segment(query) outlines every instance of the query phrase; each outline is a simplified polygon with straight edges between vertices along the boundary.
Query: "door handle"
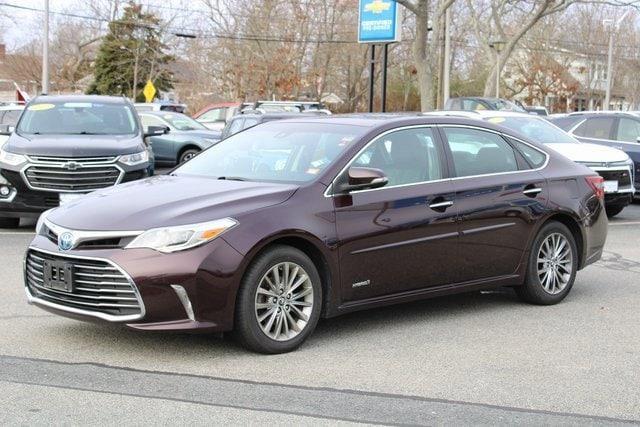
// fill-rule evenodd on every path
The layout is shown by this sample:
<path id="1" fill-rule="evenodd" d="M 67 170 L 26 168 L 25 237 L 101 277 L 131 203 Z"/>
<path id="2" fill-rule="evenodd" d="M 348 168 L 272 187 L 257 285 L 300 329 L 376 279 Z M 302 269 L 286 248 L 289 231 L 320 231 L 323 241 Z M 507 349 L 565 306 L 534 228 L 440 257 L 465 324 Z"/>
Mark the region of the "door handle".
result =
<path id="1" fill-rule="evenodd" d="M 429 203 L 429 208 L 433 209 L 434 210 L 446 210 L 446 208 L 453 206 L 454 202 L 452 201 L 440 201 L 442 202 L 438 202 L 430 204 Z"/>
<path id="2" fill-rule="evenodd" d="M 534 187 L 529 187 L 531 188 L 526 188 L 523 192 L 523 194 L 528 195 L 526 196 L 534 197 L 538 194 L 542 192 L 542 188 Z"/>

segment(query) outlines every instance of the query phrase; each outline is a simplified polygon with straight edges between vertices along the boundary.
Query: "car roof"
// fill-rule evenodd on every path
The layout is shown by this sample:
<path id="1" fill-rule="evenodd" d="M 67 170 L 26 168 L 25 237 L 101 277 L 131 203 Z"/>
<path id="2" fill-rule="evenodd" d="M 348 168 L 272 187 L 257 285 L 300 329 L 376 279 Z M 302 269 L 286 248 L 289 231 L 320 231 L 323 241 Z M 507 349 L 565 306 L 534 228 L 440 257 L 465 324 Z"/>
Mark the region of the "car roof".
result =
<path id="1" fill-rule="evenodd" d="M 12 105 L 8 105 L 0 106 L 0 111 L 11 111 L 22 110 L 26 107 L 24 105 L 16 104 Z"/>
<path id="2" fill-rule="evenodd" d="M 602 111 L 586 111 L 574 112 L 567 114 L 570 116 L 614 116 L 612 117 L 621 116 L 630 116 L 637 117 L 637 115 L 632 112 L 623 111 L 609 110 Z"/>
<path id="3" fill-rule="evenodd" d="M 137 111 L 139 115 L 151 115 L 161 117 L 167 115 L 173 115 L 186 116 L 185 114 L 173 111 L 165 111 L 149 110 L 143 111 L 145 110 L 141 111 Z"/>
<path id="4" fill-rule="evenodd" d="M 467 111 L 469 110 L 461 111 L 452 110 L 450 111 L 439 111 L 422 113 L 425 115 L 439 115 L 454 116 L 472 118 L 481 119 L 493 117 L 519 117 L 530 118 L 540 120 L 546 120 L 542 117 L 537 115 L 519 112 L 502 110 L 481 110 Z"/>
<path id="5" fill-rule="evenodd" d="M 33 103 L 38 102 L 73 102 L 96 103 L 124 104 L 129 102 L 126 98 L 115 96 L 93 95 L 39 95 L 31 101 Z"/>

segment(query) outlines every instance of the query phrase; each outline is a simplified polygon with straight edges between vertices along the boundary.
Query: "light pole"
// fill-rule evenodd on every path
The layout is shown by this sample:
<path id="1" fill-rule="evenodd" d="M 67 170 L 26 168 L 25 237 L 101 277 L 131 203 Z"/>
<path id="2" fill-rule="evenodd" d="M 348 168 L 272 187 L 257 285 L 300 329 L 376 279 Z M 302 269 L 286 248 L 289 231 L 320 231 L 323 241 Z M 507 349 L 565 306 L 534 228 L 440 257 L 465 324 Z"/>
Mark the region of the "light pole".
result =
<path id="1" fill-rule="evenodd" d="M 43 41 L 42 64 L 42 94 L 48 94 L 49 90 L 49 61 L 48 57 L 49 45 L 49 0 L 44 0 L 44 36 Z"/>
<path id="2" fill-rule="evenodd" d="M 496 83 L 495 81 L 496 89 L 496 98 L 499 98 L 500 71 L 500 53 L 505 46 L 506 42 L 501 39 L 497 39 L 490 42 L 489 47 L 495 50 L 496 54 Z"/>
<path id="3" fill-rule="evenodd" d="M 630 11 L 626 11 L 615 23 L 612 19 L 607 19 L 603 20 L 603 26 L 611 25 L 609 37 L 608 55 L 607 64 L 607 79 L 606 86 L 605 103 L 602 109 L 608 110 L 610 107 L 611 85 L 612 79 L 612 65 L 613 43 L 614 29 L 617 31 L 621 23 L 626 17 Z"/>
<path id="4" fill-rule="evenodd" d="M 444 46 L 445 44 L 444 59 L 443 86 L 443 105 L 447 105 L 446 104 L 450 96 L 450 73 L 451 51 L 451 37 L 450 33 L 451 19 L 451 11 L 450 13 L 451 6 L 445 10 L 445 39 Z"/>

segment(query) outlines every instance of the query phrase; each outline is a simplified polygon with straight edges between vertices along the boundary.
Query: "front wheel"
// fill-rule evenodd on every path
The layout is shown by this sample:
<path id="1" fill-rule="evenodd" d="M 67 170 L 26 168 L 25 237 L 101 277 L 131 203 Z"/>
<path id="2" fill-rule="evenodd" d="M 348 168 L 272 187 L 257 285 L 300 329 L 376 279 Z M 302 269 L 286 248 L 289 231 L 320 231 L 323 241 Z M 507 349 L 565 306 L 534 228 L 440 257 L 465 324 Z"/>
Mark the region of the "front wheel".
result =
<path id="1" fill-rule="evenodd" d="M 234 333 L 241 344 L 254 351 L 270 354 L 283 353 L 293 350 L 302 344 L 315 328 L 319 318 L 322 304 L 322 288 L 319 274 L 313 262 L 302 252 L 290 246 L 275 246 L 260 255 L 251 265 L 246 273 L 237 297 L 235 328 Z"/>
<path id="2" fill-rule="evenodd" d="M 200 151 L 201 150 L 193 149 L 188 149 L 183 152 L 180 156 L 179 160 L 179 164 L 181 164 L 189 160 L 190 160 L 197 155 Z"/>
<path id="3" fill-rule="evenodd" d="M 606 205 L 605 208 L 606 213 L 609 218 L 611 218 L 617 215 L 622 212 L 626 205 Z"/>
<path id="4" fill-rule="evenodd" d="M 548 223 L 542 227 L 533 243 L 531 250 L 525 284 L 514 288 L 522 300 L 534 304 L 549 305 L 558 303 L 564 299 L 570 291 L 575 279 L 578 266 L 578 252 L 574 237 L 570 231 L 564 224 L 554 221 Z"/>

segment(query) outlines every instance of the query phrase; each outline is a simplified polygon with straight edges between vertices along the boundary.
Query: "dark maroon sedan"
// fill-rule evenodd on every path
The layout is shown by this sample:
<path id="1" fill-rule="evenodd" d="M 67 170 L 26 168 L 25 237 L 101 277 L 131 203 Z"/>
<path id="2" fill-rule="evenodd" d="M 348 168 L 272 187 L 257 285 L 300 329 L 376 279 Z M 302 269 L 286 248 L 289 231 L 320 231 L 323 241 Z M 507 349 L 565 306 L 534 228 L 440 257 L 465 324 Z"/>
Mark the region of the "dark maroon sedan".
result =
<path id="1" fill-rule="evenodd" d="M 452 117 L 367 117 L 302 118 L 265 124 L 229 137 L 169 174 L 96 192 L 42 215 L 24 263 L 28 301 L 53 312 L 78 319 L 117 322 L 139 330 L 230 331 L 248 348 L 269 354 L 295 349 L 312 333 L 320 317 L 330 317 L 357 310 L 454 293 L 511 286 L 524 301 L 542 305 L 559 303 L 569 293 L 578 270 L 600 259 L 607 232 L 602 178 L 541 145 L 486 122 Z"/>

